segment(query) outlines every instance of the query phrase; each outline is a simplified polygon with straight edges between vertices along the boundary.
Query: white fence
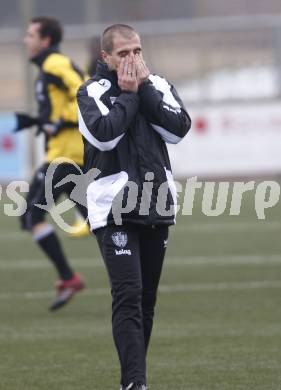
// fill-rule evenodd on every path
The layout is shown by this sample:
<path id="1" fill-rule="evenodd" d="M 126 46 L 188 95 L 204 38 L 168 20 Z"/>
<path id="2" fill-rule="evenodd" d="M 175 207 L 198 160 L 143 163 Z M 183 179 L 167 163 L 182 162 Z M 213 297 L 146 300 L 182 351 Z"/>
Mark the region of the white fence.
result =
<path id="1" fill-rule="evenodd" d="M 276 102 L 253 104 L 233 104 L 199 107 L 189 109 L 194 123 L 190 132 L 181 143 L 169 147 L 173 169 L 175 177 L 199 176 L 207 177 L 252 176 L 281 174 L 281 100 Z"/>

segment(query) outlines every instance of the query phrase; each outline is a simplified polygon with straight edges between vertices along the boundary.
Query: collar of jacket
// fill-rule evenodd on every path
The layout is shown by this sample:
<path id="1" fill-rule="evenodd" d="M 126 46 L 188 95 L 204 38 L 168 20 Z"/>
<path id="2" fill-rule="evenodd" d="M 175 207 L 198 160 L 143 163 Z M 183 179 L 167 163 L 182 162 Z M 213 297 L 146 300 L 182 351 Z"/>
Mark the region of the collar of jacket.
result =
<path id="1" fill-rule="evenodd" d="M 44 50 L 38 55 L 35 57 L 31 59 L 31 62 L 35 64 L 41 68 L 43 63 L 48 56 L 53 53 L 59 53 L 59 47 L 56 45 L 54 45 Z"/>
<path id="2" fill-rule="evenodd" d="M 98 61 L 96 70 L 96 74 L 102 77 L 104 77 L 111 81 L 113 84 L 118 85 L 118 79 L 117 75 L 115 71 L 109 71 L 108 66 L 106 63 L 99 60 Z"/>

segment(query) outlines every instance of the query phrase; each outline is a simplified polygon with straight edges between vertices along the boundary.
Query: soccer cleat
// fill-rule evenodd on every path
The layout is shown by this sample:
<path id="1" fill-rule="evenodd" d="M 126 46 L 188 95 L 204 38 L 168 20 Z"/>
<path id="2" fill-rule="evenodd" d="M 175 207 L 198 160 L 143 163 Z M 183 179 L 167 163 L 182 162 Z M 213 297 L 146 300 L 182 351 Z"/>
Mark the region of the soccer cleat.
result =
<path id="1" fill-rule="evenodd" d="M 148 390 L 148 387 L 147 389 L 146 385 L 139 383 L 133 383 L 129 384 L 126 388 L 122 388 L 121 386 L 120 390 Z"/>
<path id="2" fill-rule="evenodd" d="M 85 288 L 85 284 L 83 280 L 80 275 L 81 274 L 75 273 L 71 279 L 66 281 L 60 280 L 56 283 L 57 294 L 54 300 L 49 308 L 50 311 L 54 311 L 62 307 L 69 302 L 72 297 L 78 292 Z"/>

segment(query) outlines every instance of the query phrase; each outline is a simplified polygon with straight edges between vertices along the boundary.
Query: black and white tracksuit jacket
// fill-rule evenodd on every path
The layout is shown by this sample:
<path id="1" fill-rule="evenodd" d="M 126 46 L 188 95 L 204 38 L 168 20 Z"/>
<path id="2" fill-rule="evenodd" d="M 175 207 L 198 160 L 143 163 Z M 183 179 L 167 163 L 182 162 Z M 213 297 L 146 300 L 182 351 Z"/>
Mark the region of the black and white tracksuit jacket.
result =
<path id="1" fill-rule="evenodd" d="M 186 135 L 191 125 L 191 120 L 174 87 L 163 78 L 157 75 L 150 75 L 148 80 L 141 84 L 137 93 L 122 91 L 118 85 L 116 73 L 109 71 L 106 64 L 99 62 L 96 75 L 81 86 L 77 94 L 78 104 L 79 128 L 84 140 L 84 164 L 86 173 L 94 167 L 101 171 L 88 187 L 87 194 L 88 213 L 91 230 L 115 223 L 113 202 L 122 194 L 125 211 L 127 206 L 127 212 L 122 213 L 122 223 L 131 223 L 151 225 L 158 225 L 163 224 L 170 225 L 175 223 L 176 190 L 172 175 L 166 143 L 176 144 Z"/>

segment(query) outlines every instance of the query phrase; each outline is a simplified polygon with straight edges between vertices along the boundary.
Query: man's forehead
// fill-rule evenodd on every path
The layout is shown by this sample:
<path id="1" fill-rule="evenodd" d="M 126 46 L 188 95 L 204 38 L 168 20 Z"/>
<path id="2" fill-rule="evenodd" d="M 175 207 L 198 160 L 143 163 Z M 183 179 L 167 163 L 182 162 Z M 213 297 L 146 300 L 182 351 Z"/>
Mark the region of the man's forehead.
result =
<path id="1" fill-rule="evenodd" d="M 135 33 L 127 37 L 122 35 L 123 34 L 115 33 L 113 37 L 113 50 L 118 51 L 121 49 L 124 50 L 129 49 L 127 50 L 137 47 L 141 47 L 140 37 Z"/>
<path id="2" fill-rule="evenodd" d="M 40 23 L 34 22 L 33 22 L 29 24 L 28 29 L 30 31 L 34 31 L 32 32 L 39 31 L 40 25 Z"/>

